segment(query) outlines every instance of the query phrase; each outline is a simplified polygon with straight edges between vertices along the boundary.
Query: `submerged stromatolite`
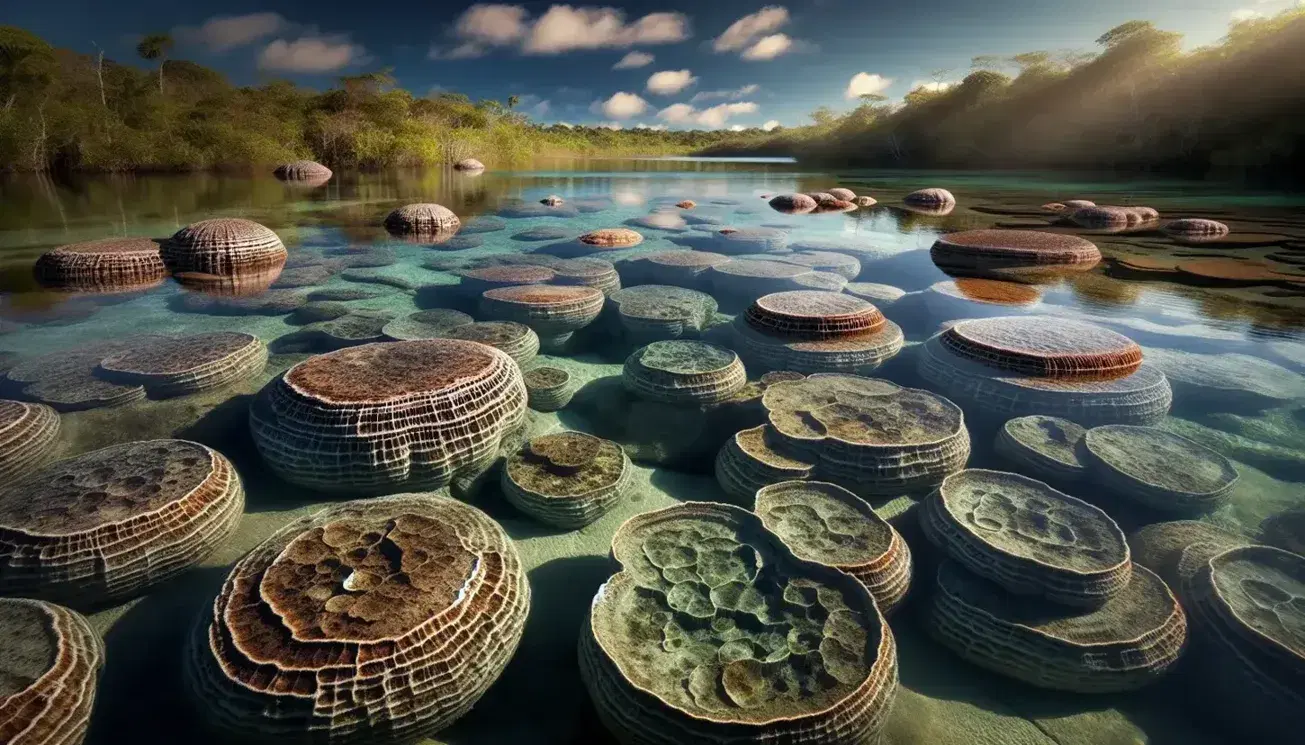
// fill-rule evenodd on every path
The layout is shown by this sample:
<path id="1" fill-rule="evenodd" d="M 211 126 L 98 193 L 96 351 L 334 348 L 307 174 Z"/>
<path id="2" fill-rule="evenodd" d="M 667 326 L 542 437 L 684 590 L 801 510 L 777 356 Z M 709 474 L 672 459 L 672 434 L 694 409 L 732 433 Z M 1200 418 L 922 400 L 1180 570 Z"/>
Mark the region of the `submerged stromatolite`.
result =
<path id="1" fill-rule="evenodd" d="M 65 245 L 41 255 L 34 266 L 34 274 L 40 283 L 53 288 L 91 292 L 108 292 L 142 290 L 158 285 L 166 279 L 167 271 L 162 259 L 158 241 L 146 238 L 110 238 L 99 240 Z"/>
<path id="2" fill-rule="evenodd" d="M 25 475 L 44 464 L 53 455 L 60 430 L 60 416 L 54 409 L 44 404 L 4 400 L 0 400 L 0 483 Z"/>
<path id="3" fill-rule="evenodd" d="M 225 386 L 253 377 L 262 372 L 267 362 L 268 349 L 257 336 L 238 332 L 215 332 L 177 337 L 152 337 L 132 349 L 107 356 L 99 364 L 99 373 L 106 379 L 126 385 L 139 385 L 144 387 L 148 395 L 161 398 L 195 393 Z"/>
<path id="4" fill-rule="evenodd" d="M 1109 425 L 1089 429 L 1083 439 L 1084 451 L 1092 467 L 1091 473 L 1096 481 L 1120 496 L 1152 509 L 1171 512 L 1200 512 L 1212 510 L 1226 502 L 1240 475 L 1231 461 L 1215 451 L 1179 435 L 1153 427 Z"/>
<path id="5" fill-rule="evenodd" d="M 361 345 L 317 356 L 291 368 L 264 388 L 249 411 L 254 442 L 271 468 L 288 481 L 333 492 L 380 493 L 408 488 L 439 488 L 461 475 L 479 473 L 495 461 L 503 437 L 520 427 L 525 418 L 527 395 L 519 367 L 506 352 L 481 344 L 449 338 Z"/>
<path id="6" fill-rule="evenodd" d="M 1229 549 L 1251 544 L 1248 538 L 1210 523 L 1193 520 L 1178 520 L 1149 524 L 1128 535 L 1128 540 L 1133 563 L 1149 569 L 1162 578 L 1182 601 L 1188 602 L 1184 594 L 1191 579 L 1213 557 Z"/>
<path id="7" fill-rule="evenodd" d="M 766 526 L 798 557 L 847 572 L 867 586 L 883 615 L 889 615 L 904 599 L 910 586 L 912 567 L 911 553 L 904 539 L 864 501 L 851 492 L 831 483 L 807 481 L 790 481 L 766 486 L 756 492 L 754 511 Z"/>
<path id="8" fill-rule="evenodd" d="M 607 301 L 615 313 L 616 320 L 625 338 L 635 344 L 679 338 L 696 338 L 706 327 L 717 311 L 716 299 L 705 293 L 680 287 L 650 284 L 626 288 L 612 293 Z"/>
<path id="9" fill-rule="evenodd" d="M 186 272 L 225 277 L 261 274 L 280 270 L 289 255 L 275 232 L 257 222 L 235 218 L 217 218 L 194 223 L 180 230 L 162 244 L 160 254 L 165 265 L 173 274 Z"/>
<path id="10" fill-rule="evenodd" d="M 783 250 L 788 242 L 788 235 L 786 231 L 773 228 L 758 227 L 752 228 L 731 228 L 716 230 L 710 245 L 712 252 L 728 255 L 753 254 L 763 254 Z"/>
<path id="11" fill-rule="evenodd" d="M 549 283 L 555 278 L 554 270 L 545 266 L 523 265 L 512 264 L 463 270 L 456 273 L 462 278 L 458 289 L 464 294 L 470 297 L 478 297 L 485 291 L 496 288 Z"/>
<path id="12" fill-rule="evenodd" d="M 813 273 L 810 268 L 780 261 L 749 259 L 736 259 L 728 262 L 713 265 L 705 272 L 704 277 L 712 291 L 722 302 L 728 301 L 745 303 L 770 293 L 802 289 L 801 285 L 794 281 L 797 277 Z"/>
<path id="13" fill-rule="evenodd" d="M 77 348 L 24 359 L 13 365 L 5 375 L 6 382 L 18 388 L 22 397 L 49 405 L 59 411 L 76 411 L 94 408 L 123 405 L 145 398 L 145 389 L 139 384 L 122 384 L 106 380 L 96 375 L 100 361 L 112 355 L 134 349 L 138 340 L 129 340 L 93 343 Z"/>
<path id="14" fill-rule="evenodd" d="M 623 264 L 621 270 L 626 285 L 661 284 L 690 288 L 703 289 L 705 273 L 713 266 L 730 262 L 731 258 L 722 254 L 704 251 L 690 250 L 688 251 L 667 251 L 644 255 Z"/>
<path id="15" fill-rule="evenodd" d="M 593 287 L 602 291 L 604 295 L 609 296 L 621 287 L 620 277 L 612 263 L 601 259 L 587 257 L 560 261 L 549 265 L 555 272 L 554 283 L 560 285 L 573 285 Z"/>
<path id="16" fill-rule="evenodd" d="M 502 673 L 522 637 L 531 594 L 516 548 L 500 526 L 480 510 L 453 499 L 432 494 L 405 494 L 339 504 L 288 524 L 237 562 L 193 635 L 186 660 L 186 683 L 198 714 L 212 729 L 233 741 L 267 743 L 341 743 L 411 742 L 431 735 L 467 712 Z"/>
<path id="17" fill-rule="evenodd" d="M 545 366 L 539 366 L 524 372 L 523 377 L 528 393 L 528 402 L 531 409 L 543 412 L 551 412 L 564 408 L 575 394 L 577 386 L 573 381 L 570 373 L 560 368 Z"/>
<path id="18" fill-rule="evenodd" d="M 788 370 L 804 373 L 835 372 L 858 374 L 870 373 L 897 354 L 905 343 L 901 328 L 885 318 L 872 303 L 850 295 L 824 291 L 801 290 L 768 294 L 756 300 L 745 313 L 737 316 L 732 327 L 734 342 L 749 365 L 761 371 Z"/>
<path id="19" fill-rule="evenodd" d="M 418 203 L 404 206 L 396 209 L 387 216 L 384 222 L 385 227 L 390 233 L 400 235 L 451 235 L 459 230 L 462 226 L 461 220 L 451 210 L 438 204 L 428 203 Z"/>
<path id="20" fill-rule="evenodd" d="M 521 512 L 545 524 L 564 529 L 580 528 L 596 520 L 614 507 L 629 488 L 633 469 L 629 459 L 619 444 L 587 434 L 569 431 L 540 436 L 529 441 L 516 453 L 508 457 L 502 471 L 501 486 L 505 498 Z"/>
<path id="21" fill-rule="evenodd" d="M 536 357 L 540 349 L 540 340 L 538 335 L 529 327 L 519 323 L 507 321 L 488 321 L 456 326 L 445 334 L 446 338 L 471 341 L 497 348 L 508 354 L 521 367 Z"/>
<path id="22" fill-rule="evenodd" d="M 778 435 L 770 425 L 760 425 L 736 433 L 718 453 L 714 465 L 714 473 L 721 488 L 739 505 L 750 507 L 758 490 L 772 484 L 810 478 L 815 465 L 813 461 L 798 458 L 783 453 L 776 442 Z"/>
<path id="23" fill-rule="evenodd" d="M 115 445 L 52 464 L 0 489 L 0 593 L 41 598 L 80 608 L 97 607 L 132 596 L 147 587 L 174 577 L 203 559 L 234 532 L 243 512 L 244 490 L 233 466 L 223 455 L 205 446 L 182 440 L 154 440 Z"/>
<path id="24" fill-rule="evenodd" d="M 1081 237 L 1040 231 L 991 229 L 979 229 L 947 234 L 937 238 L 931 249 L 931 258 L 939 268 L 985 274 L 992 273 L 1001 276 L 1048 275 L 1089 270 L 1101 260 L 1102 256 L 1095 244 Z"/>
<path id="25" fill-rule="evenodd" d="M 1028 475 L 1055 483 L 1071 483 L 1081 481 L 1087 473 L 1087 466 L 1080 456 L 1080 445 L 1087 430 L 1069 420 L 1041 415 L 1032 415 L 1007 420 L 996 437 L 994 451 Z"/>
<path id="26" fill-rule="evenodd" d="M 645 400 L 674 404 L 697 405 L 719 403 L 732 397 L 746 385 L 746 374 L 743 364 L 732 350 L 706 342 L 685 340 L 670 340 L 654 342 L 634 352 L 625 360 L 622 378 L 625 388 Z"/>
<path id="27" fill-rule="evenodd" d="M 474 323 L 473 317 L 460 311 L 449 309 L 438 308 L 418 312 L 390 321 L 383 326 L 382 332 L 387 338 L 398 341 L 408 341 L 446 337 L 451 330 Z"/>
<path id="28" fill-rule="evenodd" d="M 574 333 L 596 320 L 604 307 L 605 297 L 601 290 L 593 287 L 575 286 L 525 285 L 488 290 L 481 295 L 480 308 L 483 315 L 494 320 L 518 322 L 530 327 L 538 334 L 542 345 L 547 350 L 555 350 L 566 343 Z"/>
<path id="29" fill-rule="evenodd" d="M 971 574 L 948 560 L 937 571 L 937 585 L 927 617 L 931 635 L 966 661 L 1039 687 L 1082 693 L 1101 693 L 1134 690 L 1155 682 L 1177 662 L 1184 649 L 1187 635 L 1187 618 L 1171 591 L 1160 578 L 1143 567 L 1134 567 L 1125 585 L 1098 608 L 1087 610 L 1060 607 L 1041 598 L 1012 595 L 986 579 Z"/>
<path id="30" fill-rule="evenodd" d="M 644 241 L 643 236 L 636 231 L 625 228 L 608 228 L 591 231 L 582 235 L 577 239 L 579 243 L 595 251 L 612 250 L 636 247 Z"/>
<path id="31" fill-rule="evenodd" d="M 961 321 L 940 334 L 940 343 L 949 351 L 965 358 L 981 361 L 996 369 L 1037 376 L 1082 380 L 1121 378 L 1134 372 L 1142 365 L 1143 350 L 1129 338 L 1101 326 L 1065 319 L 1052 320 L 1044 317 L 998 317 L 1000 318 Z"/>
<path id="32" fill-rule="evenodd" d="M 798 742 L 820 745 L 876 741 L 897 690 L 897 656 L 893 635 L 866 588 L 846 573 L 798 558 L 750 512 L 734 506 L 691 502 L 632 517 L 613 536 L 612 552 L 621 569 L 599 588 L 580 638 L 581 673 L 602 723 L 622 741 L 658 745 L 713 745 L 752 742 Z"/>
<path id="33" fill-rule="evenodd" d="M 949 476 L 922 505 L 920 520 L 928 539 L 968 570 L 993 581 L 1012 594 L 1042 596 L 1057 603 L 1078 607 L 1099 607 L 1128 584 L 1132 569 L 1129 548 L 1122 530 L 1105 512 L 1090 504 L 1056 490 L 1045 483 L 1016 474 L 970 468 Z"/>
<path id="34" fill-rule="evenodd" d="M 86 735 L 95 701 L 98 676 L 104 664 L 104 643 L 87 619 L 72 610 L 39 600 L 0 598 L 0 677 L 0 741 L 10 745 L 80 745 Z"/>

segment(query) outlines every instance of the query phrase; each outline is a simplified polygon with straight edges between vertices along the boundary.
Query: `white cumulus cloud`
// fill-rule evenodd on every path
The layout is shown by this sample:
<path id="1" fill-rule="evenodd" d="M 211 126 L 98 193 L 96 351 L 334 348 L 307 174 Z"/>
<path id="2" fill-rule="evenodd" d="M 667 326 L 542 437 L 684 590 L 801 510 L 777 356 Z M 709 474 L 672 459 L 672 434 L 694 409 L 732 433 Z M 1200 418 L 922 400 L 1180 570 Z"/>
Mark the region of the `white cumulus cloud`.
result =
<path id="1" fill-rule="evenodd" d="M 600 113 L 612 119 L 628 119 L 644 113 L 648 108 L 648 103 L 638 95 L 630 92 L 617 92 L 605 101 L 596 101 L 590 108 L 596 113 Z"/>
<path id="2" fill-rule="evenodd" d="M 688 17 L 681 13 L 661 12 L 651 13 L 628 22 L 623 11 L 612 7 L 576 7 L 569 5 L 552 5 L 540 16 L 532 18 L 524 5 L 476 4 L 464 11 L 455 22 L 449 32 L 455 42 L 450 52 L 433 51 L 431 57 L 464 58 L 481 56 L 496 48 L 516 47 L 523 54 L 546 55 L 586 49 L 617 48 L 672 43 L 687 39 L 690 33 Z M 642 66 L 621 61 L 630 67 Z"/>
<path id="3" fill-rule="evenodd" d="M 610 122 L 602 122 L 595 126 L 599 128 L 609 129 L 614 131 L 623 129 L 623 125 L 618 122 L 608 121 Z"/>
<path id="4" fill-rule="evenodd" d="M 667 126 L 663 124 L 655 125 L 650 126 L 644 123 L 639 123 L 632 129 L 639 130 L 662 131 L 667 130 Z"/>
<path id="5" fill-rule="evenodd" d="M 646 87 L 649 92 L 661 95 L 670 95 L 678 93 L 696 82 L 697 78 L 693 76 L 689 69 L 674 71 L 663 71 L 655 73 L 648 79 Z"/>
<path id="6" fill-rule="evenodd" d="M 272 35 L 290 26 L 289 22 L 276 12 L 260 12 L 236 16 L 214 16 L 198 27 L 178 27 L 175 31 L 176 36 L 183 41 L 201 44 L 216 52 L 221 52 L 252 43 Z"/>
<path id="7" fill-rule="evenodd" d="M 757 84 L 749 84 L 736 89 L 707 91 L 703 91 L 696 94 L 690 99 L 690 103 L 698 103 L 704 101 L 717 99 L 732 100 L 739 100 L 752 95 L 758 92 L 761 87 Z"/>
<path id="8" fill-rule="evenodd" d="M 353 43 L 344 35 L 305 36 L 293 41 L 278 39 L 267 45 L 259 56 L 258 65 L 260 69 L 285 72 L 318 73 L 336 71 L 361 60 L 366 56 L 363 47 Z"/>
<path id="9" fill-rule="evenodd" d="M 643 67 L 651 64 L 654 60 L 654 55 L 645 52 L 637 51 L 633 51 L 628 53 L 619 61 L 614 65 L 612 69 L 633 69 Z"/>
<path id="10" fill-rule="evenodd" d="M 768 120 L 762 125 L 762 129 L 767 132 L 772 131 L 777 128 L 781 126 L 780 122 L 777 120 Z"/>
<path id="11" fill-rule="evenodd" d="M 791 50 L 794 44 L 793 40 L 785 34 L 780 33 L 763 37 L 742 53 L 742 59 L 752 61 L 763 61 L 773 59 Z"/>
<path id="12" fill-rule="evenodd" d="M 698 109 L 687 103 L 672 104 L 658 112 L 658 118 L 672 124 L 698 125 L 714 129 L 723 127 L 731 116 L 755 113 L 759 108 L 757 104 L 752 102 L 735 102 L 721 104 L 705 109 Z"/>
<path id="13" fill-rule="evenodd" d="M 918 80 L 911 83 L 908 90 L 912 91 L 921 89 L 931 92 L 942 92 L 958 84 L 954 81 L 930 81 Z"/>
<path id="14" fill-rule="evenodd" d="M 742 131 L 746 128 L 741 125 L 736 124 L 730 126 L 729 129 L 731 131 L 738 132 Z"/>
<path id="15" fill-rule="evenodd" d="M 768 34 L 786 25 L 790 19 L 787 9 L 781 6 L 767 6 L 756 12 L 745 16 L 732 23 L 713 43 L 713 49 L 717 52 L 737 51 L 745 49 L 757 38 Z"/>
<path id="16" fill-rule="evenodd" d="M 1267 17 L 1265 13 L 1254 9 L 1246 8 L 1233 10 L 1230 15 L 1231 21 L 1235 23 L 1262 19 Z"/>
<path id="17" fill-rule="evenodd" d="M 891 85 L 893 81 L 878 74 L 859 72 L 851 78 L 845 93 L 846 99 L 855 99 L 863 95 L 872 94 L 881 94 Z"/>

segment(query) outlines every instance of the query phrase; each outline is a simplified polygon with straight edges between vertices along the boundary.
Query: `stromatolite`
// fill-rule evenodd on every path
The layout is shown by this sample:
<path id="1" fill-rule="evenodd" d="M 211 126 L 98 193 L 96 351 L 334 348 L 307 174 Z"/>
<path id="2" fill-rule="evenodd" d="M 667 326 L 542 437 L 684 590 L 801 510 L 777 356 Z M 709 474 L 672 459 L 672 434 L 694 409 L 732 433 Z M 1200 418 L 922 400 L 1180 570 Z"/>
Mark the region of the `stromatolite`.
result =
<path id="1" fill-rule="evenodd" d="M 1152 427 L 1109 425 L 1090 429 L 1083 438 L 1084 450 L 1092 466 L 1092 474 L 1097 482 L 1119 495 L 1153 509 L 1172 512 L 1198 512 L 1212 510 L 1225 502 L 1240 476 L 1232 462 L 1215 451 L 1179 435 Z"/>
<path id="2" fill-rule="evenodd" d="M 0 701 L 0 741 L 10 745 L 80 745 L 86 734 L 95 700 L 98 677 L 104 663 L 104 644 L 87 619 L 72 610 L 39 600 L 0 598 Z"/>
<path id="3" fill-rule="evenodd" d="M 1080 445 L 1087 429 L 1065 419 L 1040 415 L 1013 418 L 1006 422 L 997 435 L 994 450 L 1018 469 L 1040 479 L 1060 483 L 1071 483 L 1081 481 L 1087 473 L 1087 466 L 1080 457 Z"/>
<path id="4" fill-rule="evenodd" d="M 239 332 L 213 332 L 186 336 L 167 336 L 153 337 L 129 350 L 109 355 L 99 362 L 99 372 L 105 379 L 125 385 L 142 385 L 150 396 L 161 398 L 195 393 L 229 385 L 260 374 L 266 365 L 268 349 L 257 336 Z"/>
<path id="5" fill-rule="evenodd" d="M 628 341 L 638 344 L 684 337 L 697 338 L 717 312 L 717 301 L 711 296 L 695 290 L 672 286 L 650 284 L 626 288 L 613 292 L 608 299 L 608 304 L 613 310 L 620 329 Z"/>
<path id="6" fill-rule="evenodd" d="M 194 223 L 180 230 L 163 243 L 160 250 L 161 259 L 172 273 L 186 272 L 228 277 L 279 271 L 287 259 L 287 251 L 275 232 L 256 222 L 235 218 L 217 218 Z"/>
<path id="7" fill-rule="evenodd" d="M 461 220 L 449 209 L 440 205 L 431 203 L 419 203 L 404 206 L 396 209 L 387 216 L 384 223 L 387 230 L 391 233 L 401 235 L 451 235 L 459 230 L 462 226 Z"/>
<path id="8" fill-rule="evenodd" d="M 95 292 L 127 291 L 145 289 L 162 283 L 167 274 L 157 241 L 146 238 L 109 238 L 65 245 L 41 255 L 34 267 L 35 277 L 44 285 L 60 289 Z"/>
<path id="9" fill-rule="evenodd" d="M 507 459 L 502 472 L 501 485 L 504 495 L 518 510 L 543 523 L 563 529 L 581 528 L 611 510 L 628 490 L 633 469 L 629 459 L 619 444 L 587 434 L 567 431 L 536 437 Z"/>
<path id="10" fill-rule="evenodd" d="M 738 392 L 746 384 L 746 372 L 742 363 L 732 350 L 705 342 L 684 340 L 656 341 L 636 351 L 626 359 L 621 377 L 627 389 L 645 400 L 676 404 L 712 404 L 727 400 Z"/>
<path id="11" fill-rule="evenodd" d="M 6 482 L 25 475 L 45 463 L 54 454 L 61 426 L 59 414 L 52 408 L 43 404 L 4 400 L 0 400 L 0 481 Z"/>

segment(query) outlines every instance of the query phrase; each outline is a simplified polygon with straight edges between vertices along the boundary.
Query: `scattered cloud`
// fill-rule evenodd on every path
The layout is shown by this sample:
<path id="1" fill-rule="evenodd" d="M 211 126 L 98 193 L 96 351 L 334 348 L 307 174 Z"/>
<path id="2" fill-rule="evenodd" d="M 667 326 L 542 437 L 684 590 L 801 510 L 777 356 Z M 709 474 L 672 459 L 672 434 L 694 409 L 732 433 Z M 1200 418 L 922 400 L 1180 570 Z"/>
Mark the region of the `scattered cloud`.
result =
<path id="1" fill-rule="evenodd" d="M 769 132 L 781 126 L 781 123 L 777 120 L 767 120 L 762 126 L 762 130 Z"/>
<path id="2" fill-rule="evenodd" d="M 624 69 L 633 69 L 643 67 L 651 64 L 654 60 L 654 55 L 645 52 L 637 51 L 633 51 L 628 53 L 611 68 L 615 70 Z"/>
<path id="3" fill-rule="evenodd" d="M 623 125 L 618 122 L 612 122 L 602 122 L 596 125 L 599 128 L 603 128 L 616 131 L 623 129 Z"/>
<path id="4" fill-rule="evenodd" d="M 570 5 L 553 5 L 535 19 L 523 5 L 492 4 L 475 4 L 461 14 L 448 32 L 454 40 L 452 49 L 446 53 L 434 48 L 430 56 L 446 58 L 471 58 L 481 56 L 497 48 L 515 47 L 523 54 L 548 55 L 587 49 L 618 48 L 671 43 L 686 40 L 690 34 L 688 17 L 683 14 L 666 12 L 651 13 L 629 22 L 621 9 L 609 7 L 574 7 Z M 624 60 L 617 65 L 637 67 L 651 62 L 651 57 L 638 65 Z"/>
<path id="5" fill-rule="evenodd" d="M 667 130 L 667 126 L 663 124 L 655 125 L 648 125 L 644 123 L 639 123 L 632 129 L 639 130 L 662 131 Z"/>
<path id="6" fill-rule="evenodd" d="M 182 42 L 202 44 L 214 52 L 222 52 L 250 44 L 287 29 L 291 25 L 283 16 L 273 12 L 262 12 L 235 16 L 217 16 L 210 18 L 198 27 L 177 27 L 173 32 Z"/>
<path id="7" fill-rule="evenodd" d="M 746 128 L 742 125 L 735 124 L 730 126 L 729 129 L 731 131 L 738 132 L 742 131 Z"/>
<path id="8" fill-rule="evenodd" d="M 752 61 L 760 61 L 771 60 L 791 50 L 794 45 L 793 39 L 785 34 L 780 33 L 763 37 L 742 53 L 742 59 Z"/>
<path id="9" fill-rule="evenodd" d="M 1254 9 L 1246 8 L 1231 11 L 1230 18 L 1233 23 L 1239 23 L 1249 21 L 1258 20 L 1268 17 L 1265 13 Z"/>
<path id="10" fill-rule="evenodd" d="M 673 95 L 694 84 L 697 80 L 688 69 L 674 71 L 663 71 L 655 73 L 648 79 L 646 87 L 649 92 L 661 95 Z"/>
<path id="11" fill-rule="evenodd" d="M 564 121 L 558 121 L 555 125 L 563 127 L 567 129 L 572 129 L 575 127 L 571 123 Z"/>
<path id="12" fill-rule="evenodd" d="M 594 113 L 600 113 L 612 119 L 628 119 L 643 114 L 649 107 L 648 103 L 637 94 L 626 92 L 617 92 L 605 101 L 595 101 L 591 108 Z"/>
<path id="13" fill-rule="evenodd" d="M 944 91 L 958 84 L 956 81 L 934 81 L 916 80 L 909 86 L 908 91 L 912 91 L 921 89 L 931 92 L 939 92 Z"/>
<path id="14" fill-rule="evenodd" d="M 855 99 L 863 95 L 872 94 L 881 94 L 892 84 L 893 80 L 876 74 L 861 72 L 852 77 L 845 92 L 845 99 Z"/>
<path id="15" fill-rule="evenodd" d="M 542 117 L 547 115 L 551 108 L 551 101 L 534 94 L 526 94 L 519 97 L 515 110 L 536 117 Z"/>
<path id="16" fill-rule="evenodd" d="M 362 62 L 366 59 L 365 50 L 359 45 L 352 43 L 347 35 L 307 35 L 293 41 L 278 39 L 267 45 L 259 56 L 258 65 L 260 69 L 283 72 L 321 73 L 339 70 L 351 64 Z"/>
<path id="17" fill-rule="evenodd" d="M 687 103 L 672 104 L 658 112 L 658 118 L 672 124 L 699 125 L 714 129 L 724 126 L 729 118 L 736 115 L 756 113 L 760 107 L 754 102 L 734 102 L 721 104 L 705 109 L 698 109 Z"/>
<path id="18" fill-rule="evenodd" d="M 759 84 L 749 84 L 737 89 L 708 91 L 702 91 L 696 94 L 690 99 L 690 103 L 698 103 L 704 101 L 717 99 L 732 100 L 739 100 L 757 93 L 760 89 Z"/>
<path id="19" fill-rule="evenodd" d="M 718 37 L 713 42 L 713 49 L 717 52 L 726 52 L 743 50 L 751 46 L 756 39 L 777 30 L 787 24 L 790 19 L 787 9 L 781 6 L 767 6 L 752 14 L 744 16 L 733 23 Z"/>

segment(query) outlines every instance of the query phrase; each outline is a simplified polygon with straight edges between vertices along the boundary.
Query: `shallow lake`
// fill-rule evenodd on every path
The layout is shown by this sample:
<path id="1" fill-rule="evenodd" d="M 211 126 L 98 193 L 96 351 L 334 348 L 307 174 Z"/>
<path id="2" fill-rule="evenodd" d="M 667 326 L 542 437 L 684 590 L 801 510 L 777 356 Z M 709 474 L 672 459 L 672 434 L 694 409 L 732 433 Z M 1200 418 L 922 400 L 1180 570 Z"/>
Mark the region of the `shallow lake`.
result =
<path id="1" fill-rule="evenodd" d="M 648 284 L 647 256 L 668 251 L 725 252 L 721 228 L 760 229 L 755 250 L 733 251 L 732 262 L 772 262 L 719 293 L 701 278 L 685 283 L 715 296 L 716 308 L 683 334 L 729 345 L 728 329 L 757 297 L 775 289 L 834 291 L 869 299 L 904 336 L 901 348 L 869 375 L 942 393 L 918 367 L 926 341 L 960 319 L 1018 316 L 1093 323 L 1137 342 L 1144 362 L 1169 376 L 1173 405 L 1151 424 L 1221 455 L 1235 467 L 1236 481 L 1218 503 L 1192 514 L 1156 512 L 1120 499 L 1089 479 L 1063 489 L 1106 510 L 1125 534 L 1167 520 L 1196 519 L 1256 542 L 1266 542 L 1265 521 L 1278 524 L 1272 540 L 1302 549 L 1305 502 L 1305 199 L 1214 184 L 1036 174 L 810 172 L 782 159 L 629 159 L 541 162 L 532 170 L 465 175 L 449 171 L 340 174 L 318 187 L 224 174 L 0 179 L 0 398 L 50 402 L 61 413 L 53 454 L 66 458 L 125 442 L 173 437 L 204 443 L 232 460 L 245 487 L 244 514 L 233 534 L 193 569 L 128 600 L 85 610 L 107 647 L 88 743 L 169 742 L 196 737 L 182 679 L 186 642 L 236 560 L 288 523 L 343 498 L 290 482 L 271 471 L 250 437 L 249 410 L 256 393 L 296 364 L 335 349 L 393 338 L 390 323 L 424 310 L 457 309 L 485 321 L 480 303 L 460 288 L 462 271 L 493 266 L 541 266 L 582 255 L 612 263 L 625 286 Z M 528 575 L 533 600 L 520 645 L 505 672 L 472 710 L 435 738 L 441 744 L 610 742 L 582 685 L 575 646 L 594 594 L 614 570 L 608 556 L 616 529 L 632 515 L 690 500 L 733 502 L 714 476 L 715 455 L 729 437 L 708 417 L 660 418 L 616 394 L 625 359 L 638 346 L 609 301 L 601 317 L 568 340 L 550 339 L 521 368 L 560 367 L 579 390 L 560 412 L 529 411 L 525 430 L 532 436 L 566 429 L 620 441 L 633 459 L 629 496 L 597 520 L 575 531 L 544 527 L 507 504 L 495 478 L 471 499 L 508 531 Z M 1184 687 L 1208 672 L 1181 672 L 1138 692 L 1079 695 L 1046 690 L 975 668 L 932 639 L 926 629 L 937 553 L 919 531 L 916 505 L 927 493 L 870 498 L 872 506 L 902 532 L 918 559 L 908 604 L 889 619 L 899 647 L 901 688 L 884 733 L 892 745 L 1037 745 L 1241 742 L 1230 722 L 1210 720 Z M 39 256 L 61 245 L 113 237 L 167 238 L 193 222 L 220 217 L 245 218 L 271 228 L 289 251 L 284 270 L 222 287 L 171 278 L 129 286 L 53 286 L 33 272 Z M 118 405 L 60 389 L 59 358 L 111 342 L 225 331 L 252 334 L 269 347 L 267 368 L 224 387 L 187 395 L 147 396 Z M 1103 256 L 1092 269 L 1000 278 L 938 268 L 929 249 L 943 233 L 996 227 L 1044 230 L 1089 239 Z M 1161 221 L 1112 232 L 1066 225 L 1041 205 L 1069 199 L 1158 209 Z M 397 240 L 383 226 L 390 211 L 417 201 L 442 204 L 462 218 L 462 231 L 440 240 Z M 999 428 L 981 392 L 962 406 L 971 422 L 969 467 L 1024 472 L 994 448 Z M 835 186 L 874 197 L 876 205 L 830 214 L 783 214 L 768 205 L 773 195 L 824 191 Z M 1227 238 L 1207 243 L 1175 241 L 1160 229 L 1169 219 L 1216 219 L 1231 228 Z M 638 246 L 583 252 L 579 235 L 620 226 L 643 234 Z M 949 188 L 957 205 L 944 215 L 906 208 L 902 197 L 925 186 Z M 1276 609 L 1299 658 L 1305 648 L 1305 598 L 1297 596 Z M 772 263 L 803 267 L 775 285 Z M 93 363 L 81 373 L 90 381 L 104 378 Z M 563 198 L 556 208 L 539 203 L 550 194 Z"/>

